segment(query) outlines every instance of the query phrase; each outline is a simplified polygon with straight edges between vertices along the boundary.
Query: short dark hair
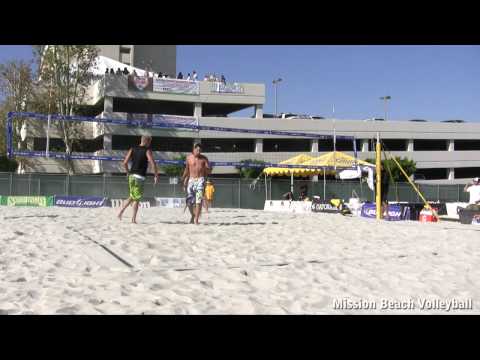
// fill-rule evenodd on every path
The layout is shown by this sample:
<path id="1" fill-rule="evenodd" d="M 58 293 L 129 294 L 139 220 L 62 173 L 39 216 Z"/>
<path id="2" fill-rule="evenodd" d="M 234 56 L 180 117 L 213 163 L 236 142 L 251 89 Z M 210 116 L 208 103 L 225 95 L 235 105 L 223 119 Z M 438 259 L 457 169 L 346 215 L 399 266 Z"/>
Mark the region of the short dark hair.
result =
<path id="1" fill-rule="evenodd" d="M 202 147 L 201 143 L 195 143 L 193 147 L 194 149 L 198 147 L 198 148 L 202 149 Z"/>

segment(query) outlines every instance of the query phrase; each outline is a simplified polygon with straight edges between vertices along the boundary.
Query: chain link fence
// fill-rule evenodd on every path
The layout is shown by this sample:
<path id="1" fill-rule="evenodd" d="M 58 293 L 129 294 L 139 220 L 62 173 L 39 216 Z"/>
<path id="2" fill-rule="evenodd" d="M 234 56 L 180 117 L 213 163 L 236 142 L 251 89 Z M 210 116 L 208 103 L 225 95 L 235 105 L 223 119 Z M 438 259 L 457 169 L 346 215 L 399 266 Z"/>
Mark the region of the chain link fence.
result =
<path id="1" fill-rule="evenodd" d="M 53 195 L 76 196 L 98 196 L 117 199 L 127 198 L 128 194 L 128 183 L 125 176 L 81 175 L 20 174 L 8 173 L 0 173 L 0 195 L 7 196 L 49 196 Z M 263 179 L 259 180 L 253 187 L 252 180 L 233 178 L 216 178 L 211 178 L 215 187 L 213 207 L 230 208 L 263 209 L 266 196 L 270 199 L 282 199 L 282 195 L 290 190 L 290 179 L 267 178 L 267 190 Z M 327 200 L 334 198 L 341 198 L 347 200 L 355 194 L 365 201 L 374 201 L 374 193 L 368 188 L 367 184 L 359 181 L 327 181 L 325 187 L 325 196 Z M 421 185 L 417 186 L 428 201 L 453 202 L 468 202 L 468 193 L 463 192 L 464 185 Z M 146 181 L 144 197 L 185 197 L 181 184 L 171 184 L 169 177 L 161 177 L 158 184 L 154 185 L 153 178 L 149 177 Z M 408 183 L 390 184 L 388 201 L 422 202 L 420 198 Z M 304 180 L 294 180 L 294 194 L 299 194 L 301 185 L 308 185 L 308 195 L 311 199 L 315 195 L 324 198 L 324 186 L 323 181 L 316 182 Z"/>

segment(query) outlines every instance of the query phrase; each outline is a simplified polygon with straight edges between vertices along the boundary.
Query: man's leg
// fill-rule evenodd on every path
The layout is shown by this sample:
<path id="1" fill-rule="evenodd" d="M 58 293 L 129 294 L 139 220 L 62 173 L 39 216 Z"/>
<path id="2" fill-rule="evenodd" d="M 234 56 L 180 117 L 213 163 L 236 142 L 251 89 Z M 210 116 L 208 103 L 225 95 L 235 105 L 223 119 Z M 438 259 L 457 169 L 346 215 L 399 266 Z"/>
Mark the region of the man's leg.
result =
<path id="1" fill-rule="evenodd" d="M 201 212 L 202 207 L 202 203 L 200 202 L 201 203 L 197 203 L 195 207 L 195 224 L 199 225 L 199 219 Z"/>
<path id="2" fill-rule="evenodd" d="M 136 218 L 138 210 L 139 205 L 139 201 L 134 201 L 133 206 L 133 210 L 132 223 L 136 223 L 134 224 L 138 223 L 136 222 Z"/>
<path id="3" fill-rule="evenodd" d="M 124 204 L 123 206 L 118 214 L 118 217 L 121 221 L 122 217 L 122 216 L 127 207 L 130 205 L 133 200 L 130 198 L 128 198 L 125 202 L 124 200 Z"/>
<path id="4" fill-rule="evenodd" d="M 191 215 L 190 224 L 193 224 L 194 222 L 195 215 L 194 213 L 194 209 L 193 211 L 194 204 L 190 203 L 189 202 L 188 207 L 189 211 Z"/>

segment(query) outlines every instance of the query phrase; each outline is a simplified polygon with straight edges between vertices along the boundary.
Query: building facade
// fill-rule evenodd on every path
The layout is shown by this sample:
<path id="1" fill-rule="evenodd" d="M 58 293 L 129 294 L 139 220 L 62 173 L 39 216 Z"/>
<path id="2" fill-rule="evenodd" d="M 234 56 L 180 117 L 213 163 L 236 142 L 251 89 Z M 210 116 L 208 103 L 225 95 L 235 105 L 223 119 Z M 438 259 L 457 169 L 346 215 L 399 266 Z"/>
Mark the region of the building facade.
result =
<path id="1" fill-rule="evenodd" d="M 445 184 L 465 183 L 473 177 L 480 176 L 480 123 L 417 122 L 409 121 L 379 121 L 319 119 L 296 119 L 264 118 L 265 84 L 237 83 L 225 84 L 207 81 L 189 82 L 184 80 L 151 78 L 138 88 L 132 76 L 116 75 L 106 75 L 89 89 L 89 99 L 87 104 L 96 109 L 95 115 L 99 117 L 125 119 L 136 118 L 150 118 L 156 114 L 182 115 L 194 118 L 202 125 L 250 129 L 308 132 L 319 134 L 335 134 L 355 137 L 359 159 L 375 158 L 373 142 L 378 132 L 388 151 L 394 156 L 405 157 L 415 161 L 417 168 L 416 178 L 423 182 Z M 148 129 L 153 138 L 153 148 L 156 158 L 172 159 L 182 153 L 190 152 L 194 142 L 202 142 L 205 154 L 213 161 L 239 161 L 249 159 L 279 162 L 298 154 L 309 152 L 313 157 L 333 150 L 333 140 L 316 140 L 249 133 Z M 138 137 L 147 130 L 134 127 L 91 123 L 84 126 L 82 136 L 83 148 L 77 150 L 103 155 L 123 156 L 130 146 L 138 142 Z M 145 61 L 152 60 L 153 70 L 175 74 L 176 47 L 163 46 L 101 45 L 101 54 L 123 63 L 144 68 Z M 119 173 L 123 171 L 121 164 L 115 162 L 86 160 L 78 162 L 76 171 L 80 173 Z M 29 171 L 64 172 L 63 162 L 51 159 L 32 159 Z M 43 150 L 45 146 L 45 131 L 41 130 L 31 132 L 29 145 L 32 150 Z M 336 150 L 353 153 L 353 141 L 337 141 Z M 215 167 L 213 174 L 236 174 L 237 170 L 231 167 Z M 252 109 L 252 117 L 231 117 L 232 113 L 248 108 Z M 50 145 L 61 147 L 60 135 L 52 131 Z"/>

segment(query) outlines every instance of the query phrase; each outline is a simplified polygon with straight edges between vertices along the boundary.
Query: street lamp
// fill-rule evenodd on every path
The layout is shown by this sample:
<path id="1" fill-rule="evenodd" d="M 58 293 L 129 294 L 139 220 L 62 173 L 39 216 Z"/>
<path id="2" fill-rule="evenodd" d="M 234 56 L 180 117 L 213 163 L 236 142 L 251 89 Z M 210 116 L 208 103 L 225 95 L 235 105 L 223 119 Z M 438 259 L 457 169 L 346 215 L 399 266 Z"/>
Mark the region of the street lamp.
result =
<path id="1" fill-rule="evenodd" d="M 272 82 L 274 86 L 275 96 L 275 114 L 277 117 L 278 112 L 277 111 L 277 84 L 281 82 L 282 80 L 282 78 L 279 78 L 272 81 Z"/>
<path id="2" fill-rule="evenodd" d="M 384 100 L 385 102 L 385 116 L 384 120 L 387 121 L 387 104 L 388 100 L 391 100 L 391 96 L 384 96 L 379 98 L 381 99 L 379 100 Z"/>

